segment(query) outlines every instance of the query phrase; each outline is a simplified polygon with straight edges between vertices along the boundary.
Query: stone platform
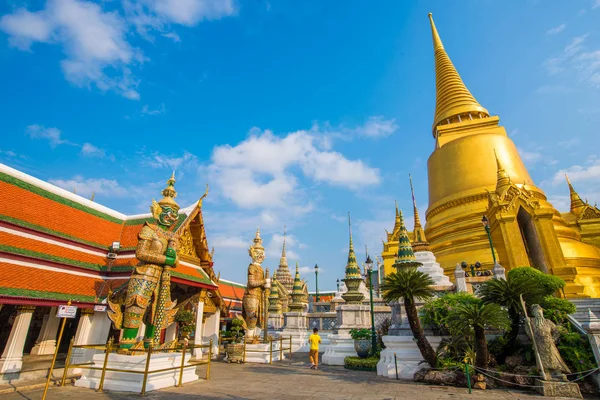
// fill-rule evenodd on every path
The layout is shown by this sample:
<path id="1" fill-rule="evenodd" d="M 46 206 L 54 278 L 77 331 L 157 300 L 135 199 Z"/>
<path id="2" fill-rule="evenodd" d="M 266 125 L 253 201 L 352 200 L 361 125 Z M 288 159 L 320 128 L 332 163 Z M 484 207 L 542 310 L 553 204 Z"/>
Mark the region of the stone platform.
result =
<path id="1" fill-rule="evenodd" d="M 146 392 L 177 385 L 179 381 L 180 369 L 153 373 L 152 371 L 181 366 L 182 358 L 182 353 L 156 353 L 151 356 L 148 378 L 146 385 Z M 127 392 L 141 392 L 144 374 L 112 371 L 106 371 L 103 389 Z M 110 354 L 106 368 L 133 371 L 144 372 L 147 355 L 130 355 Z M 75 386 L 97 389 L 99 386 L 102 370 L 96 370 L 82 369 L 83 376 L 75 382 Z M 195 371 L 197 365 L 189 365 L 184 368 L 182 383 L 186 383 L 198 380 L 199 378 Z M 102 368 L 105 356 L 104 354 L 95 354 L 92 359 L 93 367 Z M 187 353 L 185 357 L 187 363 L 193 355 Z"/>
<path id="2" fill-rule="evenodd" d="M 289 350 L 283 351 L 283 358 L 280 357 L 280 342 L 273 341 L 273 349 L 272 360 L 270 357 L 270 344 L 246 344 L 246 348 L 245 363 L 267 363 L 271 362 L 279 361 L 286 358 L 286 354 L 289 354 Z M 286 347 L 286 341 L 284 341 L 284 349 L 289 345 L 289 341 Z"/>
<path id="3" fill-rule="evenodd" d="M 535 382 L 536 390 L 541 394 L 546 397 L 556 397 L 579 398 L 579 399 L 583 398 L 579 387 L 577 383 L 563 382 L 551 381 L 547 381 L 536 379 Z"/>
<path id="4" fill-rule="evenodd" d="M 383 336 L 383 341 L 386 347 L 380 354 L 380 360 L 377 365 L 377 375 L 395 379 L 396 377 L 396 364 L 399 379 L 413 380 L 414 373 L 419 370 L 429 366 L 424 361 L 417 345 L 412 336 Z M 439 336 L 428 336 L 427 339 L 433 348 L 436 350 L 443 337 Z M 393 356 L 396 355 L 396 360 Z"/>

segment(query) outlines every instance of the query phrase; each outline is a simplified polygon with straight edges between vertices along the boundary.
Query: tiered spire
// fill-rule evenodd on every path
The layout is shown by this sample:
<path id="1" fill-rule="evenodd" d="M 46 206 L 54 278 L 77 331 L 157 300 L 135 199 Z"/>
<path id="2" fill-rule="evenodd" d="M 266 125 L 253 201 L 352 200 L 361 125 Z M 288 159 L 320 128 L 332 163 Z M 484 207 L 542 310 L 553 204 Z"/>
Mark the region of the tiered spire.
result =
<path id="1" fill-rule="evenodd" d="M 416 261 L 416 258 L 408 236 L 408 233 L 404 223 L 402 215 L 402 211 L 400 211 L 401 223 L 400 233 L 399 238 L 399 245 L 396 259 L 393 267 L 397 268 L 408 267 L 413 267 L 422 265 Z"/>
<path id="2" fill-rule="evenodd" d="M 409 177 L 411 190 L 413 204 L 414 216 L 414 221 L 413 240 L 412 247 L 414 252 L 425 251 L 431 251 L 429 245 L 426 238 L 424 230 L 421 224 L 417 206 L 415 198 L 411 175 L 409 173 Z"/>
<path id="3" fill-rule="evenodd" d="M 582 211 L 586 204 L 584 202 L 580 197 L 578 194 L 574 189 L 567 175 L 565 174 L 566 179 L 569 187 L 570 195 L 570 209 L 571 213 L 577 215 Z"/>
<path id="4" fill-rule="evenodd" d="M 281 309 L 281 305 L 279 301 L 279 292 L 277 282 L 276 273 L 274 273 L 273 276 L 271 284 L 271 288 L 269 296 L 269 312 L 274 313 L 280 313 Z"/>
<path id="5" fill-rule="evenodd" d="M 345 270 L 345 277 L 343 280 L 345 283 L 348 291 L 341 296 L 349 304 L 360 304 L 364 298 L 363 294 L 359 292 L 360 282 L 363 282 L 359 267 L 356 261 L 356 257 L 353 244 L 352 235 L 350 213 L 348 213 L 349 231 L 349 250 L 347 264 Z"/>
<path id="6" fill-rule="evenodd" d="M 474 118 L 489 117 L 488 111 L 478 103 L 466 87 L 444 48 L 434 23 L 431 12 L 429 16 L 431 26 L 433 41 L 435 62 L 436 78 L 436 106 L 433 127 L 434 134 L 438 125 L 446 123 L 453 118 Z"/>
<path id="7" fill-rule="evenodd" d="M 502 196 L 511 184 L 511 180 L 508 174 L 504 168 L 495 150 L 494 149 L 494 154 L 496 159 L 497 167 L 497 178 L 496 193 L 500 196 Z"/>
<path id="8" fill-rule="evenodd" d="M 304 306 L 302 305 L 300 301 L 303 296 L 302 286 L 302 282 L 300 277 L 299 268 L 298 262 L 296 262 L 296 266 L 295 277 L 293 283 L 293 289 L 291 295 L 293 301 L 289 304 L 289 308 L 293 311 L 298 311 L 302 310 Z"/>
<path id="9" fill-rule="evenodd" d="M 288 263 L 286 255 L 286 226 L 284 226 L 284 234 L 282 252 L 277 272 L 276 273 L 277 279 L 290 293 L 293 288 L 294 280 L 289 270 Z"/>

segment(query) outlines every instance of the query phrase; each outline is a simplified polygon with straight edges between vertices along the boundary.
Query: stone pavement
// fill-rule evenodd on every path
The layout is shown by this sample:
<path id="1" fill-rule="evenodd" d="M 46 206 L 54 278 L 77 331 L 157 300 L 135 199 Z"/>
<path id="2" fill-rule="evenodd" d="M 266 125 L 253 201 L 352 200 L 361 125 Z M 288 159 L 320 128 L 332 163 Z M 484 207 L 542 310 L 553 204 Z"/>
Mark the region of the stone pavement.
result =
<path id="1" fill-rule="evenodd" d="M 542 397 L 533 392 L 525 392 L 498 389 L 474 392 L 468 395 L 467 389 L 419 384 L 411 382 L 397 381 L 377 376 L 374 372 L 354 371 L 346 370 L 342 367 L 324 366 L 316 371 L 311 370 L 306 362 L 307 354 L 295 354 L 292 360 L 284 361 L 273 365 L 257 364 L 229 364 L 221 362 L 213 362 L 211 369 L 211 380 L 187 384 L 180 388 L 168 388 L 148 393 L 147 399 L 179 399 L 183 400 L 200 399 L 212 400 L 221 399 L 235 399 L 244 400 L 269 398 L 290 400 L 303 399 L 318 399 L 325 400 L 348 399 L 380 400 L 397 399 L 421 399 L 425 400 L 448 399 L 499 400 L 536 399 L 541 400 Z M 47 399 L 54 400 L 139 399 L 138 394 L 113 392 L 97 393 L 91 390 L 69 386 L 62 388 L 50 388 Z M 1 400 L 41 400 L 42 389 L 12 393 L 0 396 Z M 200 376 L 204 376 L 206 366 L 201 366 L 198 371 Z"/>

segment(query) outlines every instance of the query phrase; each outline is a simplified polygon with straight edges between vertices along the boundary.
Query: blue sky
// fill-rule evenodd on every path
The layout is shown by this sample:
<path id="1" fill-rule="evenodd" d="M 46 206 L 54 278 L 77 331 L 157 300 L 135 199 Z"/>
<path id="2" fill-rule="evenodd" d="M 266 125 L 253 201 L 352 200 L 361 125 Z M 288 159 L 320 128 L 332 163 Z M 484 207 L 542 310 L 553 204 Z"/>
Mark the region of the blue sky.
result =
<path id="1" fill-rule="evenodd" d="M 273 271 L 278 264 L 284 223 L 288 230 L 289 265 L 298 261 L 314 291 L 314 263 L 320 264 L 320 290 L 333 289 L 345 266 L 348 241 L 346 213 L 352 213 L 355 242 L 361 259 L 365 243 L 375 252 L 381 252 L 381 239 L 394 222 L 394 199 L 410 217 L 412 213 L 408 174 L 412 173 L 419 208 L 423 219 L 428 202 L 426 161 L 434 147 L 431 131 L 435 97 L 433 54 L 427 13 L 432 11 L 444 45 L 469 89 L 483 106 L 498 116 L 517 145 L 532 177 L 562 212 L 568 210 L 568 191 L 562 174 L 568 171 L 575 188 L 592 202 L 600 199 L 600 134 L 600 0 L 549 1 L 519 0 L 406 1 L 120 0 L 93 2 L 81 0 L 6 0 L 0 6 L 0 125 L 0 162 L 88 197 L 95 191 L 95 201 L 125 213 L 147 212 L 152 197 L 157 197 L 172 169 L 176 169 L 180 205 L 188 206 L 203 193 L 206 182 L 212 189 L 203 206 L 210 245 L 215 247 L 216 267 L 226 279 L 244 281 L 249 260 L 246 250 L 259 224 L 268 254 L 264 265 Z"/>

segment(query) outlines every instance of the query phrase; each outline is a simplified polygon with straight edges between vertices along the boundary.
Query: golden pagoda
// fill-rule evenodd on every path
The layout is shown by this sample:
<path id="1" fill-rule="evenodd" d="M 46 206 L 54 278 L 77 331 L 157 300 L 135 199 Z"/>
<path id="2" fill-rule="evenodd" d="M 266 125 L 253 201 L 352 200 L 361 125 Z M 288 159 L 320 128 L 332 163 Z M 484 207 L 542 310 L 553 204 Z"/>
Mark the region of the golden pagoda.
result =
<path id="1" fill-rule="evenodd" d="M 570 184 L 571 210 L 562 214 L 555 209 L 541 189 L 535 185 L 523 163 L 515 145 L 507 135 L 505 128 L 499 125 L 499 117 L 491 115 L 474 97 L 466 87 L 445 50 L 432 18 L 429 13 L 434 49 L 436 81 L 436 105 L 432 130 L 437 145 L 428 160 L 429 203 L 426 215 L 425 232 L 431 248 L 447 275 L 451 275 L 457 263 L 480 261 L 484 267 L 491 268 L 493 263 L 489 242 L 481 222 L 485 214 L 489 220 L 493 243 L 500 263 L 507 269 L 523 266 L 531 266 L 560 277 L 567 282 L 565 293 L 567 297 L 600 297 L 600 247 L 600 210 L 582 201 Z"/>

